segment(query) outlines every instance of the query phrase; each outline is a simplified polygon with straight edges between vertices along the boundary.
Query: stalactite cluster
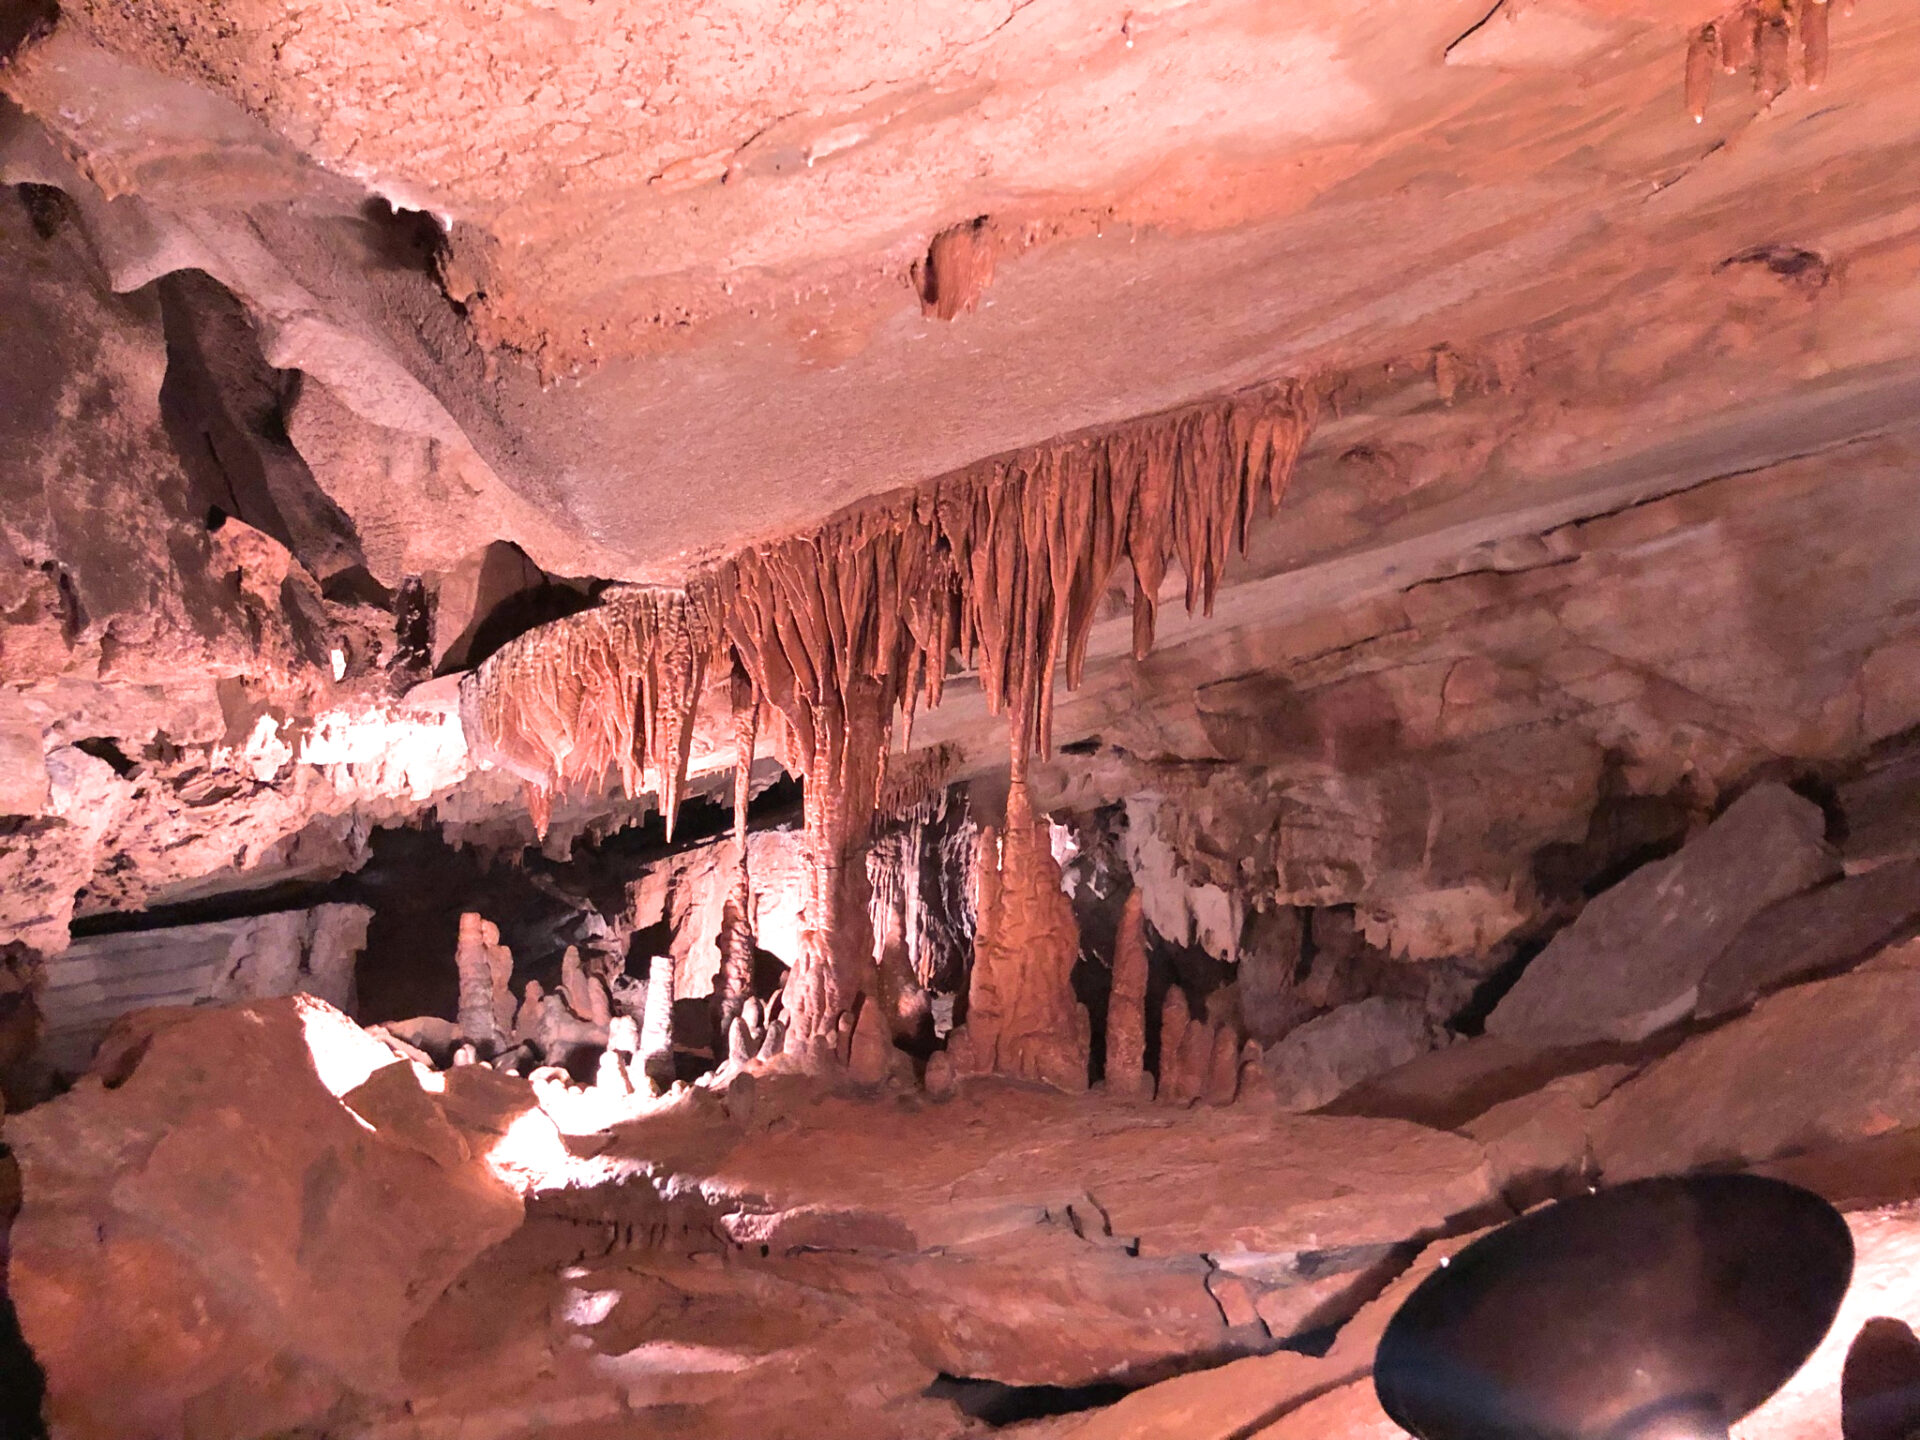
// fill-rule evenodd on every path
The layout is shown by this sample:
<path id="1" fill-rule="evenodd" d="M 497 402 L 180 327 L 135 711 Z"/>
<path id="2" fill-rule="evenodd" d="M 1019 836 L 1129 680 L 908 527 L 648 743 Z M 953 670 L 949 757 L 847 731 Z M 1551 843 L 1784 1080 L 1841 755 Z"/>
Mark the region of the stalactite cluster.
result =
<path id="1" fill-rule="evenodd" d="M 1187 607 L 1210 612 L 1231 546 L 1243 547 L 1261 499 L 1276 507 L 1318 410 L 1315 387 L 1286 382 L 1001 458 L 849 511 L 811 532 L 747 549 L 695 577 L 686 590 L 622 590 L 596 609 L 529 633 L 495 653 L 463 686 L 463 718 L 479 753 L 527 778 L 537 825 L 555 792 L 600 785 L 616 773 L 630 795 L 655 786 L 669 818 L 683 788 L 696 700 L 709 665 L 737 669 L 784 765 L 806 777 L 804 823 L 808 860 L 805 952 L 789 983 L 789 1045 L 831 1036 L 872 967 L 867 868 L 858 855 L 877 805 L 895 718 L 938 703 L 953 661 L 976 671 L 991 710 L 1008 715 L 1013 771 L 1023 776 L 1029 754 L 1049 751 L 1055 682 L 1077 685 L 1099 604 L 1124 559 L 1132 567 L 1134 653 L 1143 658 L 1153 643 L 1159 590 L 1171 563 L 1182 567 Z"/>
<path id="2" fill-rule="evenodd" d="M 1685 93 L 1688 112 L 1696 122 L 1704 121 L 1709 105 L 1715 72 L 1749 75 L 1754 90 L 1769 102 L 1794 84 L 1793 49 L 1798 44 L 1800 80 L 1810 88 L 1819 88 L 1826 80 L 1829 61 L 1829 24 L 1832 5 L 1839 2 L 1843 14 L 1851 14 L 1852 0 L 1749 0 L 1690 34 L 1686 63 Z"/>

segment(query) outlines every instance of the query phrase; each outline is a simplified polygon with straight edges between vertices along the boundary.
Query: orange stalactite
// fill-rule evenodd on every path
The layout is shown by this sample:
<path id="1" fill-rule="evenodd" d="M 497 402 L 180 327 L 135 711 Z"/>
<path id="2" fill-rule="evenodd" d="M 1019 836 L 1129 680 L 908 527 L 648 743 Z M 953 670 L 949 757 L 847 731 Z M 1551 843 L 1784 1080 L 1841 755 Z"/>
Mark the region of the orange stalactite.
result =
<path id="1" fill-rule="evenodd" d="M 984 462 L 922 487 L 857 506 L 808 533 L 748 548 L 696 576 L 685 590 L 622 590 L 598 608 L 528 633 L 493 655 L 463 685 L 463 717 L 479 753 L 527 778 L 537 823 L 556 794 L 600 785 L 617 773 L 630 796 L 650 781 L 670 822 L 684 784 L 696 701 L 710 665 L 737 669 L 784 762 L 808 778 L 803 837 L 809 859 L 807 946 L 789 1009 L 796 1044 L 831 1031 L 870 962 L 865 867 L 851 861 L 876 807 L 895 715 L 938 704 L 954 652 L 976 669 L 990 710 L 1007 716 L 1014 774 L 1023 777 L 1028 755 L 1051 751 L 1053 697 L 1062 671 L 1070 688 L 1079 682 L 1098 605 L 1124 558 L 1133 566 L 1134 652 L 1143 658 L 1153 641 L 1159 588 L 1172 561 L 1183 569 L 1188 609 L 1210 613 L 1232 547 L 1244 549 L 1255 511 L 1276 509 L 1319 409 L 1316 387 L 1285 382 Z"/>

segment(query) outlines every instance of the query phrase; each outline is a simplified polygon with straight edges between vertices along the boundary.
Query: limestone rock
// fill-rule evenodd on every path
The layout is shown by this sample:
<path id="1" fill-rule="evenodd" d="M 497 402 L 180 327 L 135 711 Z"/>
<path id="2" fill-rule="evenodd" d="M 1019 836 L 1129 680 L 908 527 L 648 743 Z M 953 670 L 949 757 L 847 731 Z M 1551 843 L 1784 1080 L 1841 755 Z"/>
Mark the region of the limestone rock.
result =
<path id="1" fill-rule="evenodd" d="M 1824 839 L 1824 820 L 1819 808 L 1775 782 L 1754 787 L 1673 857 L 1645 866 L 1591 902 L 1575 923 L 1554 937 L 1488 1018 L 1487 1033 L 1528 1043 L 1573 1044 L 1603 1039 L 1631 1041 L 1643 1038 L 1693 1013 L 1704 974 L 1750 919 L 1767 906 L 1838 874 L 1839 860 Z"/>
<path id="2" fill-rule="evenodd" d="M 1920 922 L 1920 860 L 1896 861 L 1772 905 L 1754 917 L 1708 967 L 1701 980 L 1695 1015 L 1709 1019 L 1734 1010 L 1754 997 L 1790 983 L 1819 976 L 1861 958 Z"/>
<path id="3" fill-rule="evenodd" d="M 1345 1005 L 1297 1028 L 1264 1052 L 1263 1063 L 1279 1103 L 1288 1110 L 1307 1111 L 1321 1107 L 1364 1081 L 1400 1066 L 1433 1048 L 1438 1035 L 1423 1007 L 1413 1001 L 1376 997 Z"/>
<path id="4" fill-rule="evenodd" d="M 82 938 L 43 964 L 38 1001 L 43 1023 L 43 1056 L 56 1071 L 72 1074 L 84 1069 L 98 1039 L 118 1017 L 138 1008 L 309 993 L 347 1012 L 353 1008 L 355 966 L 373 912 L 361 905 L 329 904 L 309 909 L 150 930 L 120 931 Z"/>
<path id="5" fill-rule="evenodd" d="M 7 1139 L 21 1165 L 27 1200 L 11 1234 L 10 1288 L 26 1335 L 47 1373 L 49 1421 L 70 1437 L 179 1434 L 192 1413 L 196 1434 L 240 1437 L 316 1423 L 343 1397 L 397 1393 L 401 1337 L 468 1262 L 519 1226 L 522 1203 L 477 1160 L 465 1161 L 419 1101 L 396 1100 L 412 1076 L 382 1045 L 322 1002 L 299 997 L 193 1011 L 151 1035 L 117 1089 L 87 1078 L 65 1097 L 7 1121 Z M 388 1123 L 369 1130 L 338 1097 L 351 1091 Z M 368 1077 L 397 1071 L 390 1091 Z"/>
<path id="6" fill-rule="evenodd" d="M 1920 1051 L 1913 1043 L 1912 1017 L 1920 1010 L 1920 968 L 1874 964 L 1846 975 L 1786 990 L 1762 1000 L 1747 1014 L 1690 1041 L 1609 1096 L 1594 1117 L 1593 1151 L 1608 1182 L 1727 1163 L 1753 1164 L 1781 1157 L 1856 1146 L 1920 1126 Z"/>

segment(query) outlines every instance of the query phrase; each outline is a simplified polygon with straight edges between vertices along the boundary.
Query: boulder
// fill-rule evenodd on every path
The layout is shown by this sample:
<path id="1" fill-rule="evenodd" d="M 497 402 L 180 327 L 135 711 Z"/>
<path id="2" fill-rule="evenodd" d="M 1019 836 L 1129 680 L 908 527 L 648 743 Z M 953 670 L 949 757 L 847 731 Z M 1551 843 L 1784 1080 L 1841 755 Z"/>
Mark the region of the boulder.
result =
<path id="1" fill-rule="evenodd" d="M 1818 977 L 1864 957 L 1920 923 L 1920 860 L 1895 861 L 1768 907 L 1752 919 L 1712 963 L 1701 980 L 1695 1014 L 1706 1019 L 1729 1013 L 1761 994 L 1798 981 Z"/>
<path id="2" fill-rule="evenodd" d="M 25 1202 L 11 1235 L 10 1288 L 24 1334 L 46 1371 L 48 1420 L 62 1436 L 247 1436 L 316 1423 L 338 1404 L 400 1391 L 399 1351 L 404 1333 L 472 1259 L 520 1225 L 523 1204 L 443 1118 L 389 1049 L 325 1003 L 298 996 L 185 1012 L 136 1036 L 109 1074 L 84 1077 L 68 1095 L 6 1121 L 5 1138 L 20 1163 Z M 365 1111 L 356 1114 L 340 1097 L 351 1092 Z"/>
<path id="3" fill-rule="evenodd" d="M 1284 1109 L 1303 1112 L 1320 1108 L 1364 1081 L 1405 1064 L 1434 1047 L 1439 1033 L 1421 1005 L 1408 1000 L 1378 996 L 1344 1005 L 1293 1030 L 1265 1052 L 1263 1061 L 1278 1100 Z"/>
<path id="4" fill-rule="evenodd" d="M 1846 975 L 1782 991 L 1716 1031 L 1693 1039 L 1608 1096 L 1594 1116 L 1593 1141 L 1596 1159 L 1607 1182 L 1716 1165 L 1742 1165 L 1885 1140 L 1920 1125 L 1920 1049 L 1914 1045 L 1913 1016 L 1920 1011 L 1920 965 L 1875 962 Z"/>
<path id="5" fill-rule="evenodd" d="M 1581 916 L 1548 944 L 1488 1018 L 1487 1033 L 1528 1044 L 1571 1045 L 1600 1040 L 1635 1042 L 1692 1015 L 1705 972 L 1761 909 L 1839 874 L 1839 857 L 1824 841 L 1824 818 L 1819 808 L 1776 782 L 1752 788 L 1672 857 L 1644 866 L 1588 904 Z"/>

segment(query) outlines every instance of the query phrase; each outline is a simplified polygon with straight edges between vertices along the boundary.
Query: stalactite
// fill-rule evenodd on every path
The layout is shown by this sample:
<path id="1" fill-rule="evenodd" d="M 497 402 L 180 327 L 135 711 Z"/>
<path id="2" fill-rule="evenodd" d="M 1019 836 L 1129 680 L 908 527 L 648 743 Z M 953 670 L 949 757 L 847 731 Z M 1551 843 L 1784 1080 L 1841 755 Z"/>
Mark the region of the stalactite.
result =
<path id="1" fill-rule="evenodd" d="M 1007 715 L 1016 774 L 1033 751 L 1049 751 L 1056 678 L 1077 686 L 1098 607 L 1123 559 L 1133 567 L 1134 651 L 1143 658 L 1153 641 L 1159 589 L 1171 562 L 1181 565 L 1188 607 L 1210 613 L 1230 548 L 1243 547 L 1261 499 L 1276 507 L 1318 409 L 1317 388 L 1286 382 L 986 462 L 918 489 L 864 504 L 803 535 L 750 548 L 698 575 L 685 591 L 621 590 L 596 609 L 529 633 L 500 650 L 463 684 L 462 713 L 475 753 L 526 778 L 537 823 L 555 795 L 598 784 L 616 771 L 631 795 L 650 777 L 670 823 L 685 775 L 695 701 L 708 666 L 731 663 L 745 673 L 782 763 L 805 776 L 806 924 L 803 953 L 789 981 L 788 1035 L 797 1050 L 835 1033 L 872 957 L 865 867 L 856 856 L 876 806 L 895 714 L 938 704 L 954 654 L 976 670 L 990 709 Z"/>
<path id="2" fill-rule="evenodd" d="M 1137 888 L 1127 895 L 1117 932 L 1106 1028 L 1105 1074 L 1108 1094 L 1131 1099 L 1151 1098 L 1153 1082 L 1145 1067 L 1145 1030 L 1148 971 L 1142 894 Z"/>
<path id="3" fill-rule="evenodd" d="M 1800 47 L 1800 79 L 1811 90 L 1824 84 L 1828 75 L 1831 7 L 1829 0 L 1748 0 L 1690 34 L 1686 61 L 1685 90 L 1687 111 L 1697 122 L 1706 116 L 1715 61 L 1728 76 L 1746 71 L 1755 91 L 1769 103 L 1793 85 L 1793 45 L 1797 39 Z M 1851 6 L 1843 6 L 1842 14 L 1851 14 Z"/>
<path id="4" fill-rule="evenodd" d="M 592 789 L 616 772 L 630 797 L 652 788 L 659 794 L 669 839 L 686 774 L 696 702 L 719 636 L 710 613 L 690 592 L 636 589 L 616 592 L 594 609 L 530 632 L 496 652 L 462 684 L 462 722 L 476 755 L 527 780 L 537 830 L 543 835 L 553 796 L 573 788 Z"/>
<path id="5" fill-rule="evenodd" d="M 1802 39 L 1802 79 L 1809 89 L 1819 89 L 1825 82 L 1828 74 L 1830 0 L 1800 0 L 1799 22 Z"/>
<path id="6" fill-rule="evenodd" d="M 1716 25 L 1708 24 L 1697 29 L 1690 38 L 1686 62 L 1685 86 L 1687 111 L 1697 124 L 1704 121 L 1710 99 L 1714 68 L 1719 57 L 1720 44 Z"/>

